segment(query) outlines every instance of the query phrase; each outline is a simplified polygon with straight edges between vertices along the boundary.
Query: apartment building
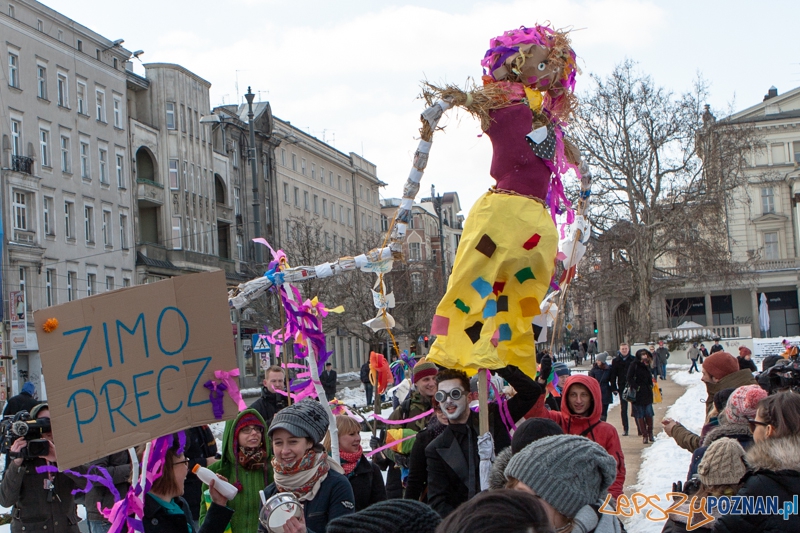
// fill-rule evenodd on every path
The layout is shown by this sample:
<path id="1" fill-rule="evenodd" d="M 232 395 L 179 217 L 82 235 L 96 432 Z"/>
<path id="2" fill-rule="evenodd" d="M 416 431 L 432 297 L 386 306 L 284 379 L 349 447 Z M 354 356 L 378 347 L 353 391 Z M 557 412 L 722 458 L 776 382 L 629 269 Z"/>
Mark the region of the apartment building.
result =
<path id="1" fill-rule="evenodd" d="M 0 10 L 0 30 L 4 43 L 0 45 L 3 79 L 0 83 L 0 135 L 2 139 L 2 229 L 2 300 L 7 303 L 11 292 L 22 294 L 24 313 L 11 318 L 5 312 L 4 321 L 14 318 L 14 331 L 2 354 L 16 356 L 10 379 L 10 395 L 27 379 L 42 387 L 41 368 L 31 314 L 35 310 L 134 283 L 133 218 L 130 189 L 132 185 L 128 137 L 125 63 L 132 54 L 122 46 L 123 41 L 106 38 L 38 2 L 27 0 L 3 4 Z"/>

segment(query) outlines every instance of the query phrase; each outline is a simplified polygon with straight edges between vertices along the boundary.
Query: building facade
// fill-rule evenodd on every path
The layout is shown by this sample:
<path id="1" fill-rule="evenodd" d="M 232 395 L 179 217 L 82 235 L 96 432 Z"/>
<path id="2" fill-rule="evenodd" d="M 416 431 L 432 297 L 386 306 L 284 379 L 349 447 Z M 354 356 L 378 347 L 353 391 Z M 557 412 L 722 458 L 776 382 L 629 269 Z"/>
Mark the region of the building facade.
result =
<path id="1" fill-rule="evenodd" d="M 41 390 L 44 386 L 32 316 L 32 311 L 134 283 L 135 252 L 132 248 L 134 211 L 131 199 L 132 175 L 128 136 L 125 63 L 132 53 L 121 46 L 122 40 L 111 41 L 38 2 L 28 0 L 8 4 L 0 14 L 0 30 L 4 41 L 1 50 L 4 78 L 0 85 L 2 156 L 2 273 L 4 310 L 10 311 L 9 298 L 14 292 L 14 314 L 4 313 L 7 335 L 3 355 L 15 356 L 9 374 L 10 395 L 16 393 L 25 380 L 33 381 Z"/>

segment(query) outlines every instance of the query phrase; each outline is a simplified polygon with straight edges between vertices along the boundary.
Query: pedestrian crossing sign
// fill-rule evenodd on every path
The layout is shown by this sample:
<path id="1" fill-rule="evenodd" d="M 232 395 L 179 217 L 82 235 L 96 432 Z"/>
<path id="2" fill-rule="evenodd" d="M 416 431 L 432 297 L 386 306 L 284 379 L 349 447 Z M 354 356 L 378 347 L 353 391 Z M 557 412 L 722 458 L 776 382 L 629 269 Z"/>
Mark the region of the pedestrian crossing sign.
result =
<path id="1" fill-rule="evenodd" d="M 269 353 L 271 350 L 270 344 L 267 340 L 265 335 L 261 334 L 253 334 L 252 340 L 253 352 L 256 353 Z"/>

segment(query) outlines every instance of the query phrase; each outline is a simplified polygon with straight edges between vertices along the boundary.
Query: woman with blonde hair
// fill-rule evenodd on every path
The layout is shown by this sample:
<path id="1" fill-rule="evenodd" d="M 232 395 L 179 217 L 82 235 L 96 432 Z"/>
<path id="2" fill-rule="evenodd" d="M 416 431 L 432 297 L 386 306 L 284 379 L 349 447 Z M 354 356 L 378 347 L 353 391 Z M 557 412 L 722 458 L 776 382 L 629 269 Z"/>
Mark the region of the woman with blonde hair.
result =
<path id="1" fill-rule="evenodd" d="M 384 481 L 379 467 L 365 456 L 361 444 L 361 425 L 354 419 L 347 415 L 337 415 L 336 420 L 338 435 L 340 462 L 345 474 L 351 485 L 355 498 L 355 512 L 361 511 L 370 505 L 387 499 Z M 330 432 L 325 437 L 325 448 L 330 451 Z"/>

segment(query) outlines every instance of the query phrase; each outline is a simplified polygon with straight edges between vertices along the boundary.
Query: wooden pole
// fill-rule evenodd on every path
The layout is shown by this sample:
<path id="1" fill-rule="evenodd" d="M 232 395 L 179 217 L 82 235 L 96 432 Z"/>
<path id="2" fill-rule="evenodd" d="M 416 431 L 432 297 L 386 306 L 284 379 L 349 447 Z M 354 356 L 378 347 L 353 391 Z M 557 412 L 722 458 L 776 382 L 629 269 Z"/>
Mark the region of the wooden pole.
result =
<path id="1" fill-rule="evenodd" d="M 488 395 L 487 378 L 487 369 L 480 369 L 478 373 L 479 410 L 479 430 L 481 435 L 482 435 L 489 431 Z"/>

